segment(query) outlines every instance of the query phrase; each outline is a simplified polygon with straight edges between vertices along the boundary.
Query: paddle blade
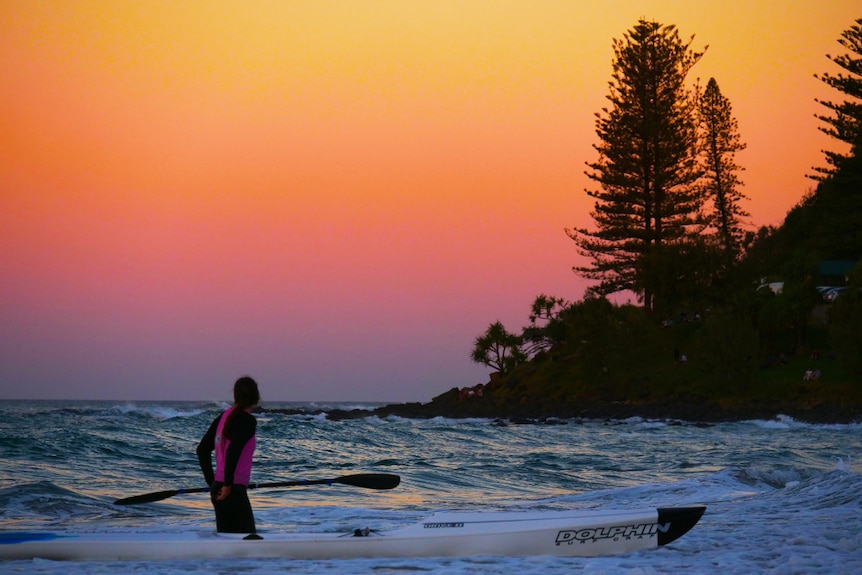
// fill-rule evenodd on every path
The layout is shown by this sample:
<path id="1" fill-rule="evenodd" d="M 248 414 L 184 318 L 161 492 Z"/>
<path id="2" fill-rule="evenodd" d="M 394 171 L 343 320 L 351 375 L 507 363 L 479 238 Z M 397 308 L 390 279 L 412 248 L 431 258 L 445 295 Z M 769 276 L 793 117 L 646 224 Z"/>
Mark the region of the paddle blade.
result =
<path id="1" fill-rule="evenodd" d="M 391 474 L 356 474 L 341 477 L 331 480 L 332 483 L 339 483 L 364 488 L 382 490 L 392 489 L 398 486 L 400 482 L 400 476 Z"/>
<path id="2" fill-rule="evenodd" d="M 159 501 L 178 495 L 182 491 L 178 490 L 165 490 L 162 491 L 145 494 L 123 498 L 114 501 L 114 505 L 130 505 L 141 504 Z"/>

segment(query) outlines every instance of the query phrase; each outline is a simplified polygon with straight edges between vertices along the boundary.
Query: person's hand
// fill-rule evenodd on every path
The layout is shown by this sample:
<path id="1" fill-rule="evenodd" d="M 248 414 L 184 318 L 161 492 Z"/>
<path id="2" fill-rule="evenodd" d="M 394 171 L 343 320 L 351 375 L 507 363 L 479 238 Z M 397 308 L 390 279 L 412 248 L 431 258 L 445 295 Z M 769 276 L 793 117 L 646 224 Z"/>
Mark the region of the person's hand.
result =
<path id="1" fill-rule="evenodd" d="M 231 492 L 231 486 L 224 485 L 220 489 L 217 497 L 217 501 L 221 501 L 224 500 L 229 497 L 229 496 Z"/>

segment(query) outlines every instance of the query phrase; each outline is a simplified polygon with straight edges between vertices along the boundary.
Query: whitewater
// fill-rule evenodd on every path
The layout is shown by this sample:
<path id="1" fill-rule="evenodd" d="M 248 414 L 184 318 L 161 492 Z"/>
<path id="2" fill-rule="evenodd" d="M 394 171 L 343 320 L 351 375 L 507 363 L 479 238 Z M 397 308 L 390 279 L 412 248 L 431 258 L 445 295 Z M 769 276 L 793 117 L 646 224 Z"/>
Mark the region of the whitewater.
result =
<path id="1" fill-rule="evenodd" d="M 100 562 L 0 561 L 0 573 L 55 574 L 236 574 L 433 573 L 442 574 L 699 573 L 862 574 L 862 424 L 812 425 L 776 414 L 776 419 L 715 424 L 635 419 L 621 421 L 573 420 L 530 425 L 491 420 L 368 418 L 330 422 L 324 415 L 258 413 L 258 442 L 252 482 L 269 482 L 319 479 L 357 473 L 391 473 L 402 477 L 396 490 L 378 491 L 340 485 L 250 491 L 259 531 L 344 532 L 367 528 L 383 530 L 410 524 L 438 510 L 505 510 L 624 509 L 707 504 L 708 510 L 695 529 L 665 548 L 600 558 L 488 557 L 309 561 L 256 559 L 193 561 Z M 150 532 L 213 531 L 215 521 L 206 494 L 184 494 L 156 503 L 126 507 L 113 505 L 114 499 L 153 491 L 204 486 L 194 449 L 210 422 L 227 405 L 213 402 L 50 402 L 0 401 L 0 533 L 22 530 L 64 532 Z M 351 409 L 375 404 L 282 404 L 266 404 L 264 408 Z"/>

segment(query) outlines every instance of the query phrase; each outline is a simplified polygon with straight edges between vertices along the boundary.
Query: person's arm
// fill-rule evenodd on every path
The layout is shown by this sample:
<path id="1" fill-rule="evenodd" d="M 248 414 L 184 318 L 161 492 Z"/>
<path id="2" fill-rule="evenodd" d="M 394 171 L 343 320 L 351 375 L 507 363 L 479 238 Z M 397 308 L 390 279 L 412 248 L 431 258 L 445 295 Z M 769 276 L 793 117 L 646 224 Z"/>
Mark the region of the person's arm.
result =
<path id="1" fill-rule="evenodd" d="M 224 482 L 224 486 L 232 486 L 234 481 L 234 474 L 242 451 L 246 444 L 255 435 L 257 421 L 252 415 L 242 410 L 234 419 L 231 423 L 230 436 L 230 443 L 225 455 Z"/>
<path id="2" fill-rule="evenodd" d="M 200 467 L 208 486 L 212 485 L 215 479 L 212 463 L 212 453 L 215 448 L 215 439 L 219 421 L 221 416 L 215 419 L 198 445 L 196 451 Z"/>

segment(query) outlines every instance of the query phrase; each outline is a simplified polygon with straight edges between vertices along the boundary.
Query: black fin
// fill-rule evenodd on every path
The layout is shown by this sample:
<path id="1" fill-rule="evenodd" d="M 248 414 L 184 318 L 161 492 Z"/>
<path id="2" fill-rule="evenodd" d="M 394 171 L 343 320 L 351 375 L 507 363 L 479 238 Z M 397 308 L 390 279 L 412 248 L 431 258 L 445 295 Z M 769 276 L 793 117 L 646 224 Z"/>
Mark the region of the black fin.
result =
<path id="1" fill-rule="evenodd" d="M 695 507 L 680 507 L 658 508 L 658 545 L 660 546 L 668 544 L 674 541 L 689 531 L 700 519 L 706 510 L 706 506 L 697 506 Z"/>

